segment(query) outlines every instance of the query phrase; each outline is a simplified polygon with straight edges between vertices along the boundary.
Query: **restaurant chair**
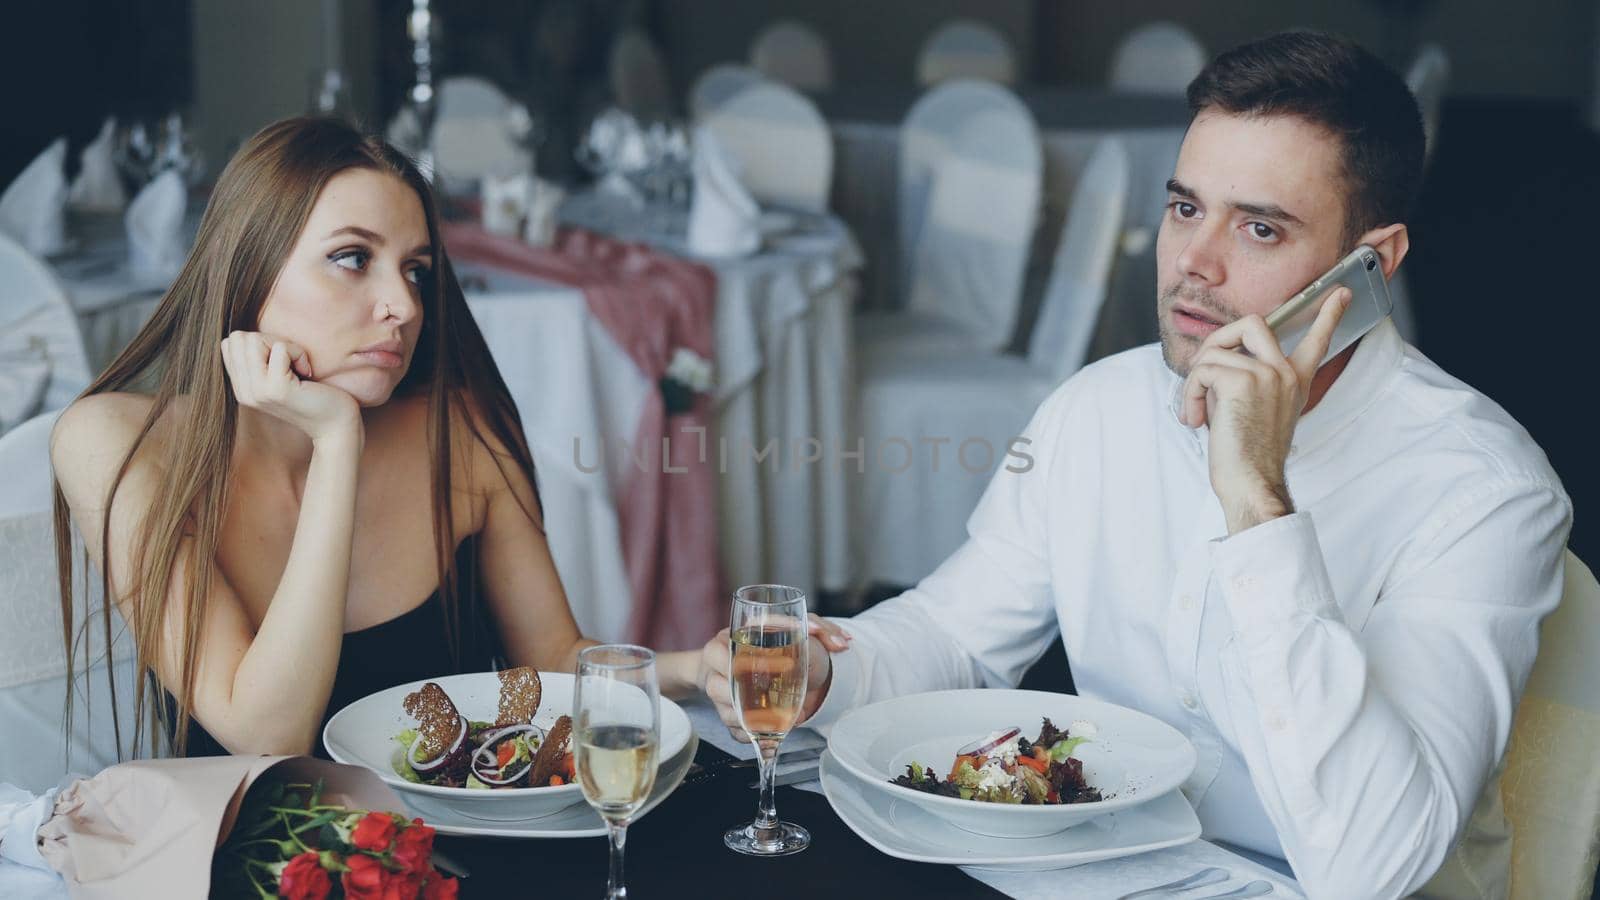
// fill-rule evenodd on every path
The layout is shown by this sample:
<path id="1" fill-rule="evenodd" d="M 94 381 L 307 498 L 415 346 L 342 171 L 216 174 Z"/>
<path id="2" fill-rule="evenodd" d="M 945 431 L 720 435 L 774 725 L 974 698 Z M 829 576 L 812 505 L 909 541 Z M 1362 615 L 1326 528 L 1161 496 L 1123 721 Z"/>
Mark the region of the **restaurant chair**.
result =
<path id="1" fill-rule="evenodd" d="M 1430 163 L 1435 150 L 1443 96 L 1447 89 L 1450 76 L 1450 64 L 1446 52 L 1438 44 L 1428 43 L 1421 48 L 1408 69 L 1406 77 L 1407 85 L 1418 102 L 1423 121 L 1425 140 L 1425 157 Z"/>
<path id="2" fill-rule="evenodd" d="M 765 76 L 750 66 L 734 63 L 722 63 L 710 67 L 697 78 L 689 94 L 688 106 L 691 119 L 698 122 L 725 102 L 748 87 L 766 82 Z"/>
<path id="3" fill-rule="evenodd" d="M 787 85 L 767 81 L 738 92 L 705 116 L 703 123 L 738 164 L 740 181 L 758 201 L 818 212 L 826 212 L 833 174 L 834 153 L 830 127 L 810 99 Z"/>
<path id="4" fill-rule="evenodd" d="M 1029 253 L 1038 223 L 1043 177 L 1043 154 L 1033 115 L 1006 87 L 971 80 L 943 83 L 917 100 L 901 127 L 897 188 L 897 288 L 902 301 L 900 309 L 857 315 L 855 325 L 858 355 L 998 352 L 1012 340 Z M 960 210 L 963 195 L 974 204 Z"/>
<path id="5" fill-rule="evenodd" d="M 1037 323 L 1030 336 L 1026 355 L 1003 353 L 944 355 L 885 354 L 857 359 L 861 375 L 860 422 L 870 456 L 859 499 L 856 558 L 862 560 L 867 583 L 915 584 L 965 541 L 965 523 L 1016 436 L 1021 434 L 1040 402 L 1083 365 L 1099 313 L 1109 289 L 1131 183 L 1129 153 L 1120 140 L 1108 137 L 1097 145 L 1074 192 Z M 937 469 L 926 442 L 946 438 Z M 904 440 L 918 454 L 901 470 L 905 448 L 895 443 Z"/>
<path id="6" fill-rule="evenodd" d="M 1589 568 L 1569 550 L 1565 554 L 1565 585 L 1559 606 L 1541 625 L 1538 654 L 1517 709 L 1507 750 L 1463 828 L 1463 833 L 1439 870 L 1416 895 L 1429 900 L 1475 900 L 1504 897 L 1514 900 L 1587 900 L 1591 895 L 1600 854 L 1600 768 L 1596 764 L 1596 747 L 1600 745 L 1600 645 L 1600 585 Z"/>
<path id="7" fill-rule="evenodd" d="M 75 310 L 49 267 L 9 237 L 0 234 L 0 435 L 38 413 L 62 409 L 90 384 L 92 375 Z"/>
<path id="8" fill-rule="evenodd" d="M 0 494 L 0 780 L 38 794 L 54 786 L 67 773 L 91 774 L 119 761 L 119 741 L 113 725 L 112 708 L 122 729 L 120 747 L 124 755 L 131 751 L 133 723 L 133 649 L 120 615 L 110 612 L 114 654 L 108 664 L 97 576 L 86 580 L 81 565 L 81 542 L 75 541 L 75 621 L 83 624 L 74 660 L 72 717 L 65 728 L 63 715 L 68 687 L 54 544 L 49 442 L 55 414 L 38 416 L 0 438 L 0 471 L 6 474 Z M 115 698 L 107 682 L 108 668 L 116 676 Z M 85 623 L 85 610 L 96 611 Z"/>
<path id="9" fill-rule="evenodd" d="M 1208 59 L 1203 46 L 1189 30 L 1174 22 L 1159 21 L 1140 26 L 1123 38 L 1114 55 L 1109 78 L 1111 89 L 1121 92 L 1184 96 L 1189 83 L 1200 73 Z"/>
<path id="10" fill-rule="evenodd" d="M 457 76 L 444 79 L 438 87 L 437 110 L 430 141 L 433 149 L 435 172 L 448 185 L 476 190 L 478 180 L 490 175 L 504 176 L 531 171 L 532 157 L 520 144 L 512 131 L 512 100 L 489 80 L 474 76 Z"/>
<path id="11" fill-rule="evenodd" d="M 830 51 L 826 40 L 814 28 L 799 22 L 789 20 L 774 23 L 763 29 L 752 44 L 750 59 L 752 66 L 767 77 L 801 90 L 823 92 L 833 88 L 833 71 Z"/>
<path id="12" fill-rule="evenodd" d="M 921 46 L 916 65 L 917 83 L 925 87 L 956 79 L 980 79 L 1004 85 L 1015 84 L 1018 75 L 1015 53 L 1007 39 L 992 26 L 969 20 L 955 20 L 939 27 Z"/>
<path id="13" fill-rule="evenodd" d="M 613 98 L 619 107 L 637 118 L 648 122 L 665 118 L 672 113 L 672 96 L 667 68 L 660 50 L 648 35 L 636 29 L 630 29 L 620 33 L 611 47 L 608 64 L 609 80 Z"/>

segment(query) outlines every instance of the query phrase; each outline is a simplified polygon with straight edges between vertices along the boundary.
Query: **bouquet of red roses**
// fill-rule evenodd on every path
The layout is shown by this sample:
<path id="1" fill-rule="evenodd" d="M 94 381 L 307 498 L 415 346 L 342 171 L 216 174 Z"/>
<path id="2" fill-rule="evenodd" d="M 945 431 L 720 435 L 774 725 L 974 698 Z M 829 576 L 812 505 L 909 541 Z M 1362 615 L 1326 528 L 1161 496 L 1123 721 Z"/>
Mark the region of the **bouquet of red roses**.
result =
<path id="1" fill-rule="evenodd" d="M 321 802 L 324 783 L 296 784 L 268 778 L 251 787 L 232 831 L 213 857 L 212 880 L 213 896 L 305 900 L 343 897 L 349 900 L 456 900 L 458 883 L 434 869 L 431 859 L 434 828 L 394 813 L 356 810 Z"/>

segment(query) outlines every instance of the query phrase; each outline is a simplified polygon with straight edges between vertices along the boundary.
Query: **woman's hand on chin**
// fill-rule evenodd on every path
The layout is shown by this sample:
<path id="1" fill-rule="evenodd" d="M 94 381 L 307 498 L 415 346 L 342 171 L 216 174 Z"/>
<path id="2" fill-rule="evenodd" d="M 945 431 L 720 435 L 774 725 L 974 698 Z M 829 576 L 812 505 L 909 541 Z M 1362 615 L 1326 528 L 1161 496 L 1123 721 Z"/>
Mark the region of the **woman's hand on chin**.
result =
<path id="1" fill-rule="evenodd" d="M 360 406 L 352 395 L 341 389 L 315 381 L 308 357 L 302 347 L 287 341 L 277 340 L 256 332 L 234 331 L 220 343 L 222 359 L 238 402 L 291 424 L 316 442 L 335 436 L 361 433 Z"/>

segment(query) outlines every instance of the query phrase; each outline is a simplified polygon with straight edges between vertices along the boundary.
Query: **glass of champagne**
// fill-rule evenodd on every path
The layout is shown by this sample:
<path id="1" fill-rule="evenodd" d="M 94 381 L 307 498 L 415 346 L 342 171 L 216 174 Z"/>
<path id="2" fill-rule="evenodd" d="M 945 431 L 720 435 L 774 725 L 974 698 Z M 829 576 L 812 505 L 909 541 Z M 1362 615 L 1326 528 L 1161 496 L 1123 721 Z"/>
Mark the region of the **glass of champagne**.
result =
<path id="1" fill-rule="evenodd" d="M 774 584 L 742 587 L 734 595 L 730 623 L 732 703 L 739 715 L 741 724 L 758 750 L 760 773 L 760 805 L 754 822 L 728 830 L 723 837 L 728 848 L 752 856 L 781 856 L 799 852 L 809 847 L 810 835 L 802 826 L 778 820 L 775 808 L 775 774 L 780 743 L 797 721 L 806 692 L 808 639 L 806 597 L 799 589 Z"/>
<path id="2" fill-rule="evenodd" d="M 610 866 L 606 897 L 610 900 L 625 898 L 624 853 L 627 826 L 652 791 L 657 773 L 660 725 L 659 694 L 655 656 L 649 649 L 632 645 L 607 644 L 590 647 L 580 652 L 575 683 L 573 740 L 576 774 L 586 801 L 605 819 L 610 837 Z"/>

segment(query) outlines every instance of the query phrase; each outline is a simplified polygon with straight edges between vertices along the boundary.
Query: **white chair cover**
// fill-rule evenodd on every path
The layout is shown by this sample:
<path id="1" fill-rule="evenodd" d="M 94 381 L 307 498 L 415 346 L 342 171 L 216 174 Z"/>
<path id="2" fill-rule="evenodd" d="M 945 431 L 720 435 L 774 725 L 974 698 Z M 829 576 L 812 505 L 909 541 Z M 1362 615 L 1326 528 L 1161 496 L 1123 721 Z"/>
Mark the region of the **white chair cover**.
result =
<path id="1" fill-rule="evenodd" d="M 1416 99 L 1422 114 L 1426 144 L 1426 156 L 1430 160 L 1434 152 L 1443 96 L 1447 88 L 1450 76 L 1450 65 L 1448 57 L 1442 47 L 1434 43 L 1428 43 L 1423 46 L 1409 68 L 1405 81 Z"/>
<path id="2" fill-rule="evenodd" d="M 1015 83 L 1018 77 L 1015 54 L 1009 42 L 1001 33 L 989 25 L 969 20 L 956 20 L 941 26 L 922 44 L 917 63 L 917 78 L 919 85 L 930 86 L 948 80 L 962 78 L 981 79 L 1007 85 Z"/>
<path id="3" fill-rule="evenodd" d="M 691 118 L 697 122 L 731 98 L 750 86 L 763 83 L 765 79 L 761 73 L 752 67 L 740 64 L 724 63 L 710 67 L 698 77 L 690 93 L 689 108 Z"/>
<path id="4" fill-rule="evenodd" d="M 1028 346 L 1028 362 L 1051 375 L 1058 384 L 1083 366 L 1101 309 L 1109 291 L 1110 278 L 1120 243 L 1131 178 L 1131 160 L 1126 146 L 1117 138 L 1107 138 L 1100 143 L 1083 171 L 1072 196 L 1068 215 L 1052 265 L 1051 275 Z"/>
<path id="5" fill-rule="evenodd" d="M 833 87 L 833 73 L 830 51 L 826 41 L 813 27 L 789 19 L 765 27 L 753 43 L 751 50 L 751 63 L 756 70 L 773 79 L 799 89 L 811 91 L 826 91 Z"/>
<path id="6" fill-rule="evenodd" d="M 956 80 L 941 84 L 925 92 L 912 107 L 901 126 L 899 147 L 897 228 L 900 289 L 903 294 L 912 283 L 916 248 L 927 215 L 929 194 L 935 171 L 968 120 L 976 112 L 988 109 L 1008 110 L 1013 117 L 1031 119 L 1031 113 L 1011 91 L 994 83 L 972 80 Z"/>
<path id="7" fill-rule="evenodd" d="M 1600 850 L 1600 781 L 1595 778 L 1595 748 L 1600 741 L 1600 657 L 1593 652 L 1600 640 L 1600 586 L 1590 569 L 1569 550 L 1565 555 L 1565 586 L 1560 606 L 1541 624 L 1539 651 L 1518 706 L 1505 757 L 1479 799 L 1452 854 L 1418 896 L 1436 898 L 1508 897 L 1518 900 L 1561 898 L 1583 900 L 1591 896 Z"/>
<path id="8" fill-rule="evenodd" d="M 55 415 L 39 416 L 0 438 L 0 466 L 9 492 L 0 503 L 0 725 L 0 780 L 38 794 L 53 786 L 69 771 L 92 774 L 120 759 L 111 713 L 113 702 L 107 683 L 103 621 L 96 616 L 79 633 L 84 644 L 74 659 L 72 720 L 64 728 L 63 713 L 68 688 L 50 502 L 49 438 Z M 122 734 L 121 753 L 130 751 L 133 725 L 133 653 L 120 617 L 112 614 L 116 707 Z M 77 571 L 75 622 L 84 623 L 86 609 L 101 610 L 96 578 L 86 579 Z"/>
<path id="9" fill-rule="evenodd" d="M 997 352 L 1009 345 L 1013 336 L 1025 268 L 1039 214 L 1042 173 L 1042 155 L 1036 126 L 1027 112 L 1001 107 L 976 111 L 964 122 L 959 136 L 940 157 L 927 195 L 925 219 L 916 234 L 906 307 L 910 314 L 956 323 L 978 349 Z"/>
<path id="10" fill-rule="evenodd" d="M 828 125 L 811 101 L 788 85 L 767 82 L 741 90 L 705 116 L 704 123 L 739 166 L 741 181 L 758 200 L 820 211 L 826 210 L 833 172 L 833 145 Z"/>
<path id="11" fill-rule="evenodd" d="M 444 79 L 439 86 L 437 98 L 438 110 L 431 137 L 436 175 L 446 182 L 461 187 L 489 175 L 508 176 L 531 171 L 532 161 L 530 154 L 518 144 L 511 130 L 511 100 L 493 83 L 477 76 L 460 76 Z"/>
<path id="12" fill-rule="evenodd" d="M 609 78 L 614 99 L 621 109 L 643 120 L 659 119 L 671 112 L 670 80 L 661 53 L 649 36 L 640 31 L 631 29 L 621 33 L 612 46 L 609 61 Z"/>
<path id="13" fill-rule="evenodd" d="M 1188 85 L 1206 65 L 1207 57 L 1204 47 L 1193 34 L 1181 25 L 1166 20 L 1140 26 L 1126 36 L 1119 45 L 1113 59 L 1109 80 L 1112 88 L 1119 91 L 1155 94 L 1183 95 Z"/>
<path id="14" fill-rule="evenodd" d="M 901 458 L 871 461 L 861 497 L 858 557 L 863 560 L 868 581 L 912 585 L 928 574 L 965 540 L 965 523 L 1009 446 L 1050 391 L 1082 365 L 1109 283 L 1122 229 L 1132 165 L 1121 141 L 1110 137 L 1097 146 L 1074 192 L 1046 295 L 1026 360 L 1007 354 L 936 355 L 883 353 L 857 360 L 862 373 L 861 426 L 869 448 L 897 447 L 896 440 L 908 441 L 919 453 L 903 471 L 894 471 Z M 944 458 L 936 460 L 931 454 L 932 443 L 943 440 Z"/>
<path id="15" fill-rule="evenodd" d="M 0 399 L 0 432 L 38 412 L 57 410 L 71 402 L 91 382 L 92 376 L 75 312 L 49 267 L 9 238 L 0 234 L 0 390 L 7 391 Z"/>

